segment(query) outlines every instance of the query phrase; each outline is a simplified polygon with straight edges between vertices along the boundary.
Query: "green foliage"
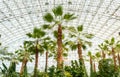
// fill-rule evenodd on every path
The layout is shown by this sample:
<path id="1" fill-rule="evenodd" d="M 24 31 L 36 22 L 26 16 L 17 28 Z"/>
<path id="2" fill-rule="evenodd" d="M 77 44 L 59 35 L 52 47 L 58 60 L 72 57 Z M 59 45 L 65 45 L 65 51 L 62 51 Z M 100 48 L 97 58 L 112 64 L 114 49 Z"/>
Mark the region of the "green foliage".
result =
<path id="1" fill-rule="evenodd" d="M 78 32 L 79 31 L 83 31 L 83 25 L 81 25 L 77 27 Z"/>
<path id="2" fill-rule="evenodd" d="M 37 28 L 35 27 L 32 33 L 27 33 L 26 35 L 31 38 L 40 38 L 44 36 L 45 36 L 45 32 L 42 30 L 40 29 L 42 28 Z"/>
<path id="3" fill-rule="evenodd" d="M 54 26 L 55 25 L 57 24 L 58 26 L 58 24 L 63 22 L 63 20 L 68 21 L 72 20 L 76 18 L 74 15 L 75 14 L 72 14 L 68 13 L 64 14 L 63 9 L 61 5 L 58 6 L 52 9 L 52 13 L 54 14 L 48 13 L 46 13 L 43 17 L 44 20 L 50 23 L 53 22 L 54 22 Z"/>
<path id="4" fill-rule="evenodd" d="M 58 69 L 54 66 L 51 66 L 48 71 L 49 71 L 48 74 L 49 77 L 73 77 L 71 74 L 63 69 Z"/>
<path id="5" fill-rule="evenodd" d="M 77 42 L 78 43 L 79 41 L 80 45 L 81 43 L 82 49 L 84 49 L 84 50 L 88 48 L 86 47 L 91 47 L 92 46 L 92 42 L 88 40 L 91 39 L 95 36 L 93 34 L 85 33 L 83 31 L 83 25 L 80 25 L 76 27 L 71 26 L 67 28 L 69 31 L 69 36 L 70 38 L 74 38 L 75 40 L 73 40 L 73 42 Z M 77 48 L 77 45 L 73 44 L 71 44 L 71 49 L 74 50 Z M 78 40 L 76 40 L 76 39 L 77 39 Z"/>
<path id="6" fill-rule="evenodd" d="M 71 48 L 72 50 L 76 50 L 77 49 L 77 45 L 72 45 Z"/>
<path id="7" fill-rule="evenodd" d="M 69 72 L 70 74 L 71 72 L 72 77 L 88 77 L 85 67 L 85 66 L 82 60 L 79 60 L 78 63 L 75 59 L 75 61 L 71 61 L 71 66 L 65 66 L 65 71 Z"/>
<path id="8" fill-rule="evenodd" d="M 16 71 L 16 63 L 12 62 L 11 61 L 9 68 L 3 63 L 2 64 L 3 68 L 0 67 L 0 68 L 2 72 L 2 77 L 19 77 L 18 73 Z"/>
<path id="9" fill-rule="evenodd" d="M 98 75 L 101 77 L 118 77 L 118 70 L 116 70 L 114 69 L 114 65 L 112 59 L 103 59 L 99 61 L 99 67 L 98 65 L 99 71 Z"/>
<path id="10" fill-rule="evenodd" d="M 54 33 L 54 37 L 57 38 L 58 36 L 58 32 L 56 30 L 52 33 Z"/>
<path id="11" fill-rule="evenodd" d="M 108 51 L 108 46 L 106 44 L 102 43 L 101 44 L 97 46 L 103 51 Z"/>
<path id="12" fill-rule="evenodd" d="M 41 28 L 46 29 L 51 29 L 50 25 L 49 24 L 45 24 L 41 26 L 43 27 Z"/>
<path id="13" fill-rule="evenodd" d="M 96 52 L 95 56 L 98 58 L 102 57 L 101 56 L 100 52 Z"/>
<path id="14" fill-rule="evenodd" d="M 52 10 L 55 16 L 62 16 L 63 12 L 63 10 L 62 5 L 61 7 L 60 5 L 56 7 Z"/>
<path id="15" fill-rule="evenodd" d="M 53 22 L 54 19 L 51 13 L 46 13 L 43 18 L 45 21 L 49 22 Z"/>
<path id="16" fill-rule="evenodd" d="M 92 34 L 87 34 L 86 32 L 85 36 L 86 38 L 91 39 L 92 39 L 94 35 Z"/>
<path id="17" fill-rule="evenodd" d="M 77 18 L 73 15 L 75 14 L 66 13 L 63 18 L 64 19 L 67 21 L 69 21 Z"/>
<path id="18" fill-rule="evenodd" d="M 111 43 L 109 44 L 113 45 L 115 43 L 115 39 L 113 37 L 111 40 Z"/>

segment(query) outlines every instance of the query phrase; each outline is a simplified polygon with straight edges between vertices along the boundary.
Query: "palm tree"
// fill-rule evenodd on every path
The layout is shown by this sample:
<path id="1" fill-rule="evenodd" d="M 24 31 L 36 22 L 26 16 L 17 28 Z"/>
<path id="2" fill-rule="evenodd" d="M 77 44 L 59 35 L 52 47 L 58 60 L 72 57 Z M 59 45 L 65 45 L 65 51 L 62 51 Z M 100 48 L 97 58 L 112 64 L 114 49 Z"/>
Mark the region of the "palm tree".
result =
<path id="1" fill-rule="evenodd" d="M 96 59 L 95 55 L 91 55 L 93 54 L 89 51 L 88 53 L 90 64 L 90 77 L 96 77 L 96 70 L 95 59 Z"/>
<path id="2" fill-rule="evenodd" d="M 48 61 L 49 53 L 51 53 L 54 47 L 55 50 L 55 43 L 53 39 L 52 41 L 50 37 L 47 37 L 43 39 L 43 44 L 42 44 L 45 51 L 46 51 L 45 55 L 46 53 L 46 57 L 45 61 L 46 59 L 45 63 L 46 61 L 45 66 L 45 72 L 47 72 L 48 66 Z"/>
<path id="3" fill-rule="evenodd" d="M 78 56 L 80 60 L 83 60 L 82 53 L 82 49 L 86 49 L 87 46 L 92 46 L 92 42 L 91 42 L 88 40 L 93 38 L 93 34 L 85 33 L 83 31 L 83 25 L 80 25 L 76 27 L 69 26 L 71 27 L 68 27 L 69 32 L 70 30 L 69 34 L 70 38 L 74 38 L 74 40 L 75 38 L 74 43 L 71 43 L 71 47 L 74 51 L 77 47 L 78 52 Z"/>
<path id="4" fill-rule="evenodd" d="M 17 75 L 16 69 L 16 65 L 18 62 L 17 55 L 15 53 L 11 53 L 7 51 L 7 47 L 3 47 L 3 49 L 1 46 L 0 51 L 0 56 L 1 54 L 0 59 L 1 61 L 2 59 L 2 64 L 4 68 L 2 70 L 1 66 L 0 68 L 4 77 L 17 77 L 18 73 Z M 5 65 L 3 61 L 6 60 L 10 62 L 10 66 L 8 67 Z"/>
<path id="5" fill-rule="evenodd" d="M 105 52 L 108 52 L 108 48 L 106 44 L 104 43 L 102 43 L 99 45 L 98 46 L 101 52 L 103 60 L 104 58 L 105 60 L 106 56 Z"/>
<path id="6" fill-rule="evenodd" d="M 64 21 L 68 21 L 67 22 L 76 18 L 74 15 L 75 14 L 71 14 L 69 13 L 63 14 L 63 10 L 62 6 L 58 6 L 54 8 L 53 7 L 52 12 L 54 14 L 48 13 L 46 13 L 43 18 L 43 19 L 49 23 L 54 23 L 47 26 L 49 26 L 53 28 L 53 27 L 57 25 L 58 29 L 57 30 L 57 47 L 58 45 L 57 54 L 57 66 L 58 68 L 62 68 L 63 66 L 63 59 L 62 52 L 63 54 L 62 43 L 62 24 Z M 50 26 L 51 25 L 53 26 Z"/>
<path id="7" fill-rule="evenodd" d="M 118 48 L 116 47 L 120 45 L 120 42 L 115 40 L 114 36 L 113 38 L 112 38 L 109 40 L 105 40 L 105 43 L 109 49 L 109 51 L 111 51 L 113 57 L 114 65 L 114 69 L 116 70 L 117 69 L 117 65 L 116 54 L 116 50 L 114 49 Z"/>
<path id="8" fill-rule="evenodd" d="M 30 41 L 24 41 L 23 47 L 21 46 L 20 45 L 21 48 L 15 52 L 18 54 L 18 58 L 21 62 L 22 60 L 22 65 L 20 71 L 20 76 L 23 77 L 23 73 L 25 69 L 27 66 L 26 66 L 28 61 L 32 61 L 33 58 L 30 56 L 34 53 L 30 52 L 32 47 L 33 47 L 32 42 Z"/>
<path id="9" fill-rule="evenodd" d="M 37 28 L 35 27 L 32 33 L 25 34 L 27 35 L 27 36 L 34 39 L 34 51 L 32 52 L 35 52 L 35 62 L 34 73 L 34 77 L 38 76 L 37 75 L 38 61 L 38 59 L 39 55 L 38 57 L 39 53 L 39 51 L 42 55 L 44 51 L 40 43 L 44 37 L 45 36 L 45 32 L 42 30 L 40 29 L 42 28 Z"/>

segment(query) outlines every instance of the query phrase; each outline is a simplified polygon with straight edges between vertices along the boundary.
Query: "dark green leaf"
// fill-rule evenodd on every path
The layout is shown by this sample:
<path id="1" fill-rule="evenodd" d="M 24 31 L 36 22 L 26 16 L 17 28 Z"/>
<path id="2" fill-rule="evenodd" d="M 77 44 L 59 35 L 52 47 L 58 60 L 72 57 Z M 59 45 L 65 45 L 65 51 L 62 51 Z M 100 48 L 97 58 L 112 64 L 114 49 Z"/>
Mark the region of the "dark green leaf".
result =
<path id="1" fill-rule="evenodd" d="M 79 31 L 83 31 L 83 25 L 81 25 L 77 27 L 78 32 Z"/>
<path id="2" fill-rule="evenodd" d="M 92 54 L 89 50 L 88 55 L 88 56 L 92 56 Z"/>
<path id="3" fill-rule="evenodd" d="M 75 14 L 73 14 L 68 13 L 64 15 L 63 19 L 65 19 L 67 21 L 72 20 L 77 18 L 73 15 Z"/>
<path id="4" fill-rule="evenodd" d="M 26 35 L 31 38 L 32 36 L 32 34 L 31 33 L 27 33 Z"/>
<path id="5" fill-rule="evenodd" d="M 7 69 L 7 67 L 3 62 L 2 65 L 3 66 L 6 71 Z"/>
<path id="6" fill-rule="evenodd" d="M 46 24 L 45 24 L 41 27 L 44 29 L 51 29 L 50 25 Z"/>
<path id="7" fill-rule="evenodd" d="M 68 53 L 63 53 L 63 56 L 66 57 L 68 56 Z"/>
<path id="8" fill-rule="evenodd" d="M 82 49 L 83 47 L 84 51 L 87 47 L 84 45 L 82 45 Z"/>
<path id="9" fill-rule="evenodd" d="M 94 35 L 92 34 L 86 34 L 85 37 L 89 39 L 92 39 Z"/>
<path id="10" fill-rule="evenodd" d="M 65 37 L 64 33 L 63 35 L 62 33 L 62 39 L 66 38 Z"/>
<path id="11" fill-rule="evenodd" d="M 62 16 L 63 12 L 63 10 L 62 6 L 58 6 L 56 7 L 52 10 L 55 16 Z"/>
<path id="12" fill-rule="evenodd" d="M 72 50 L 76 50 L 77 49 L 77 45 L 72 45 L 71 48 Z"/>
<path id="13" fill-rule="evenodd" d="M 54 20 L 52 15 L 50 13 L 46 13 L 43 17 L 44 20 L 48 22 L 52 22 Z"/>
<path id="14" fill-rule="evenodd" d="M 72 32 L 76 33 L 76 31 L 75 27 L 71 26 L 67 28 L 69 29 L 68 30 Z"/>
<path id="15" fill-rule="evenodd" d="M 104 40 L 106 41 L 104 42 L 108 44 L 110 42 L 108 40 Z"/>
<path id="16" fill-rule="evenodd" d="M 102 57 L 101 56 L 100 52 L 98 52 L 94 55 L 98 58 Z"/>
<path id="17" fill-rule="evenodd" d="M 115 43 L 115 39 L 113 37 L 111 40 L 111 43 L 109 44 L 113 45 Z"/>
<path id="18" fill-rule="evenodd" d="M 54 33 L 54 37 L 57 38 L 58 36 L 58 32 L 56 31 L 52 32 Z"/>

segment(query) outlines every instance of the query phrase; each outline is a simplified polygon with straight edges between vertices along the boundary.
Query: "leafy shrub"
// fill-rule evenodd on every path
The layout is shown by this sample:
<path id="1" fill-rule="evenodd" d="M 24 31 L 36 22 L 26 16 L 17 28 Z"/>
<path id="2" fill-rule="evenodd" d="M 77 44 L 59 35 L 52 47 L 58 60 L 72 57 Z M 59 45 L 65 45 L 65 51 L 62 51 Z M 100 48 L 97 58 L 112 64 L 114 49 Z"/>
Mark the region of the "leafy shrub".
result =
<path id="1" fill-rule="evenodd" d="M 103 59 L 99 61 L 99 67 L 98 65 L 99 70 L 98 75 L 100 77 L 118 77 L 118 75 L 119 71 L 114 69 L 114 64 L 112 59 Z"/>
<path id="2" fill-rule="evenodd" d="M 88 77 L 85 67 L 84 62 L 81 60 L 77 61 L 76 59 L 75 61 L 71 61 L 71 66 L 65 66 L 65 71 L 69 72 L 73 77 Z"/>

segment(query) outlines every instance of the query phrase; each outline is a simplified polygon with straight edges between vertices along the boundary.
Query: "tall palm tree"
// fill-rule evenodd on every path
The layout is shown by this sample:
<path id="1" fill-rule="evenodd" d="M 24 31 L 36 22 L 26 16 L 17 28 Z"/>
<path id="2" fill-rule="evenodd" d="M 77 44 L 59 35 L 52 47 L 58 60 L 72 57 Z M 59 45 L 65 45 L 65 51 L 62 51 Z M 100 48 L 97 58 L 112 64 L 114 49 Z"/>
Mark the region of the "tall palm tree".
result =
<path id="1" fill-rule="evenodd" d="M 63 27 L 62 23 L 65 21 L 67 21 L 67 22 L 76 18 L 74 15 L 74 14 L 67 13 L 63 14 L 63 10 L 62 6 L 58 6 L 54 8 L 53 7 L 52 12 L 54 14 L 48 13 L 46 13 L 43 18 L 44 20 L 50 23 L 52 23 L 48 26 L 53 25 L 50 27 L 54 28 L 52 27 L 57 26 L 58 27 L 57 32 L 58 36 L 57 34 L 57 47 L 58 45 L 57 54 L 57 66 L 58 68 L 62 68 L 63 66 L 63 59 L 62 52 L 63 54 L 62 43 L 62 25 Z"/>
<path id="2" fill-rule="evenodd" d="M 35 62 L 34 73 L 34 77 L 37 77 L 37 73 L 38 65 L 39 51 L 42 55 L 44 51 L 40 43 L 44 37 L 46 33 L 42 30 L 40 29 L 42 28 L 37 28 L 35 27 L 32 33 L 25 34 L 27 35 L 27 36 L 34 39 L 34 48 L 33 52 L 35 52 Z"/>
<path id="3" fill-rule="evenodd" d="M 31 50 L 32 52 L 31 47 L 33 47 L 32 42 L 30 41 L 24 41 L 23 46 L 20 46 L 21 48 L 15 52 L 18 54 L 18 58 L 21 62 L 22 60 L 22 65 L 20 69 L 20 76 L 23 77 L 23 73 L 26 67 L 27 67 L 27 63 L 28 61 L 32 61 L 33 58 L 30 56 L 34 53 L 30 52 Z"/>
<path id="4" fill-rule="evenodd" d="M 92 42 L 89 41 L 89 39 L 92 39 L 94 35 L 89 33 L 84 33 L 83 30 L 83 25 L 78 25 L 80 26 L 74 27 L 72 26 L 68 27 L 69 33 L 70 38 L 74 38 L 74 40 L 75 38 L 74 43 L 71 43 L 71 47 L 73 50 L 77 48 L 78 52 L 78 56 L 80 60 L 83 60 L 82 51 L 82 49 L 86 49 L 87 46 L 92 46 Z"/>
<path id="5" fill-rule="evenodd" d="M 118 45 L 119 47 L 120 42 L 115 40 L 114 36 L 113 38 L 112 38 L 109 40 L 105 40 L 105 42 L 107 46 L 109 49 L 109 51 L 111 51 L 113 58 L 115 71 L 117 68 L 117 61 L 116 57 L 117 59 L 116 54 L 116 50 L 115 50 Z"/>

